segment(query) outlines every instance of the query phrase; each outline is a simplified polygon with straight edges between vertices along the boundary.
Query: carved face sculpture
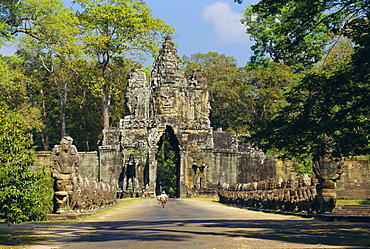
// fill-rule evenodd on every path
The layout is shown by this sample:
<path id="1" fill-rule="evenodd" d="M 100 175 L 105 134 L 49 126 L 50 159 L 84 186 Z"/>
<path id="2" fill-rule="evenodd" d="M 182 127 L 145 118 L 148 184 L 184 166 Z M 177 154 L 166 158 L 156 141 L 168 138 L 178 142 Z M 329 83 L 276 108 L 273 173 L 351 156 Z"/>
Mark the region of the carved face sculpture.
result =
<path id="1" fill-rule="evenodd" d="M 70 147 L 72 143 L 72 138 L 68 137 L 63 137 L 63 139 L 61 141 L 61 146 L 63 151 L 68 151 L 68 150 Z"/>
<path id="2" fill-rule="evenodd" d="M 171 114 L 175 112 L 174 107 L 175 93 L 172 91 L 171 90 L 173 89 L 163 88 L 155 94 L 156 112 L 159 114 Z"/>
<path id="3" fill-rule="evenodd" d="M 303 179 L 304 186 L 310 186 L 311 184 L 311 178 L 307 175 L 309 174 L 304 174 Z"/>

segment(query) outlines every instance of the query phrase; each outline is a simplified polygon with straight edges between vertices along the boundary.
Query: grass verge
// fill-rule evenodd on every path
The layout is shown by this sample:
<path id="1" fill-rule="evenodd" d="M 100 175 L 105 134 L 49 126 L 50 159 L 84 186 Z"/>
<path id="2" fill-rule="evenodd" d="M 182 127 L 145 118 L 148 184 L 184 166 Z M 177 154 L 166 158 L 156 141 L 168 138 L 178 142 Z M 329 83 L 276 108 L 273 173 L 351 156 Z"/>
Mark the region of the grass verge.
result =
<path id="1" fill-rule="evenodd" d="M 336 203 L 338 205 L 370 205 L 370 200 L 337 200 Z"/>

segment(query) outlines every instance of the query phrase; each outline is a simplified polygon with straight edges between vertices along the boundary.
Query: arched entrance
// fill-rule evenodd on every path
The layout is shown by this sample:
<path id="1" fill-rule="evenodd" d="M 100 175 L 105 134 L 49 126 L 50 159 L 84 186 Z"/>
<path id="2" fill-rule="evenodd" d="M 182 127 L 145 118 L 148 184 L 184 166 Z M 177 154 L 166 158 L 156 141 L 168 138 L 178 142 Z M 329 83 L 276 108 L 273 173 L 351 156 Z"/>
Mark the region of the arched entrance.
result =
<path id="1" fill-rule="evenodd" d="M 165 131 L 160 139 L 158 143 L 158 150 L 156 156 L 157 164 L 156 187 L 156 193 L 157 195 L 164 191 L 172 197 L 180 197 L 180 162 L 179 143 L 173 130 L 170 126 L 167 126 Z"/>

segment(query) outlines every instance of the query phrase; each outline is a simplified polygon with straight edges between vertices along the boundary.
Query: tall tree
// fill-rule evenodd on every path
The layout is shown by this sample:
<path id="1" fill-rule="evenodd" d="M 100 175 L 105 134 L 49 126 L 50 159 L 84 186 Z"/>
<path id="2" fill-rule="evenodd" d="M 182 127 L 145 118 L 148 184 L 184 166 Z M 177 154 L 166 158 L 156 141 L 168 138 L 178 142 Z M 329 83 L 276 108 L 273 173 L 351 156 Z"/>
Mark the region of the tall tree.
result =
<path id="1" fill-rule="evenodd" d="M 246 25 L 246 32 L 255 43 L 250 47 L 254 53 L 250 60 L 254 63 L 261 61 L 263 57 L 267 56 L 275 62 L 292 66 L 305 67 L 310 66 L 318 62 L 322 57 L 324 53 L 325 47 L 329 44 L 330 38 L 328 34 L 328 29 L 323 23 L 319 23 L 309 32 L 302 37 L 292 34 L 291 29 L 287 28 L 292 19 L 297 19 L 299 15 L 301 23 L 305 23 L 305 13 L 308 11 L 299 12 L 301 5 L 298 3 L 285 6 L 278 11 L 268 15 L 261 11 L 258 4 L 247 6 L 244 12 L 244 18 L 240 21 Z M 303 28 L 302 32 L 307 30 L 304 24 L 297 24 L 299 28 Z"/>
<path id="2" fill-rule="evenodd" d="M 322 1 L 318 2 L 306 1 L 275 1 L 263 0 L 255 6 L 261 15 L 273 15 L 288 7 L 296 10 L 289 14 L 292 18 L 283 23 L 285 30 L 290 32 L 298 45 L 304 43 L 304 39 L 316 26 L 325 25 L 329 32 L 337 36 L 343 36 L 350 40 L 353 45 L 353 52 L 347 53 L 347 56 L 336 56 L 336 60 L 326 60 L 325 66 L 306 73 L 299 85 L 294 88 L 288 96 L 289 103 L 279 115 L 259 134 L 265 144 L 286 150 L 292 155 L 297 156 L 302 155 L 311 156 L 322 138 L 328 135 L 336 140 L 344 155 L 368 154 L 370 149 L 369 131 L 370 123 L 368 117 L 370 110 L 369 102 L 370 96 L 370 83 L 368 75 L 370 68 L 370 59 L 368 55 L 370 51 L 369 34 L 370 27 L 369 23 L 370 11 L 369 1 Z M 301 17 L 295 16 L 303 7 L 310 10 Z M 301 27 L 297 27 L 299 23 L 303 23 Z M 330 65 L 326 63 L 332 61 Z"/>
<path id="3" fill-rule="evenodd" d="M 78 43 L 79 30 L 76 16 L 62 5 L 58 8 L 53 9 L 52 15 L 48 16 L 48 22 L 44 23 L 40 23 L 41 26 L 32 27 L 32 35 L 29 35 L 22 37 L 21 42 L 22 49 L 29 53 L 32 53 L 38 56 L 42 63 L 42 65 L 50 76 L 50 80 L 53 82 L 60 101 L 61 137 L 66 136 L 66 106 L 68 98 L 68 90 L 70 85 L 78 75 L 77 71 L 74 64 L 76 59 L 82 55 L 81 47 Z"/>
<path id="4" fill-rule="evenodd" d="M 22 49 L 37 54 L 41 60 L 43 66 L 51 76 L 57 90 L 60 101 L 61 111 L 61 137 L 66 136 L 65 109 L 67 98 L 68 86 L 70 83 L 69 77 L 65 77 L 67 74 L 61 75 L 67 71 L 71 70 L 76 73 L 72 65 L 74 58 L 79 57 L 81 50 L 77 42 L 79 33 L 76 16 L 69 9 L 65 7 L 63 1 L 59 0 L 45 0 L 37 1 L 33 0 L 19 1 L 8 0 L 1 3 L 0 8 L 5 11 L 1 18 L 4 23 L 2 27 L 1 33 L 3 37 L 8 39 L 17 34 L 22 34 L 21 39 Z"/>
<path id="5" fill-rule="evenodd" d="M 77 0 L 76 3 L 80 4 L 82 10 L 78 11 L 78 15 L 83 33 L 82 39 L 87 54 L 97 58 L 100 62 L 101 75 L 93 81 L 94 85 L 94 89 L 99 91 L 102 97 L 103 116 L 104 127 L 110 127 L 110 108 L 112 91 L 115 91 L 115 80 L 112 76 L 111 59 L 116 56 L 134 56 L 138 53 L 147 52 L 155 52 L 159 47 L 162 36 L 172 33 L 173 29 L 162 21 L 151 16 L 151 11 L 142 0 L 99 0 L 95 1 Z"/>

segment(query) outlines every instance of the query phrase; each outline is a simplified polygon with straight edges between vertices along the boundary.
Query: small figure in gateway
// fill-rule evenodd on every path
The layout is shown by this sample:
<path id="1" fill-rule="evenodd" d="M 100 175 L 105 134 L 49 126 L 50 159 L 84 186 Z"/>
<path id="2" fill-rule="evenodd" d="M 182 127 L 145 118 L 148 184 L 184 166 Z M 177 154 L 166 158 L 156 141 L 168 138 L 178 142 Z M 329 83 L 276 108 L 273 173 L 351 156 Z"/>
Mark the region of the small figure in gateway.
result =
<path id="1" fill-rule="evenodd" d="M 162 205 L 163 209 L 165 205 L 168 200 L 168 195 L 164 192 L 166 191 L 162 191 L 162 194 L 157 196 L 157 200 L 158 200 L 160 205 Z"/>

